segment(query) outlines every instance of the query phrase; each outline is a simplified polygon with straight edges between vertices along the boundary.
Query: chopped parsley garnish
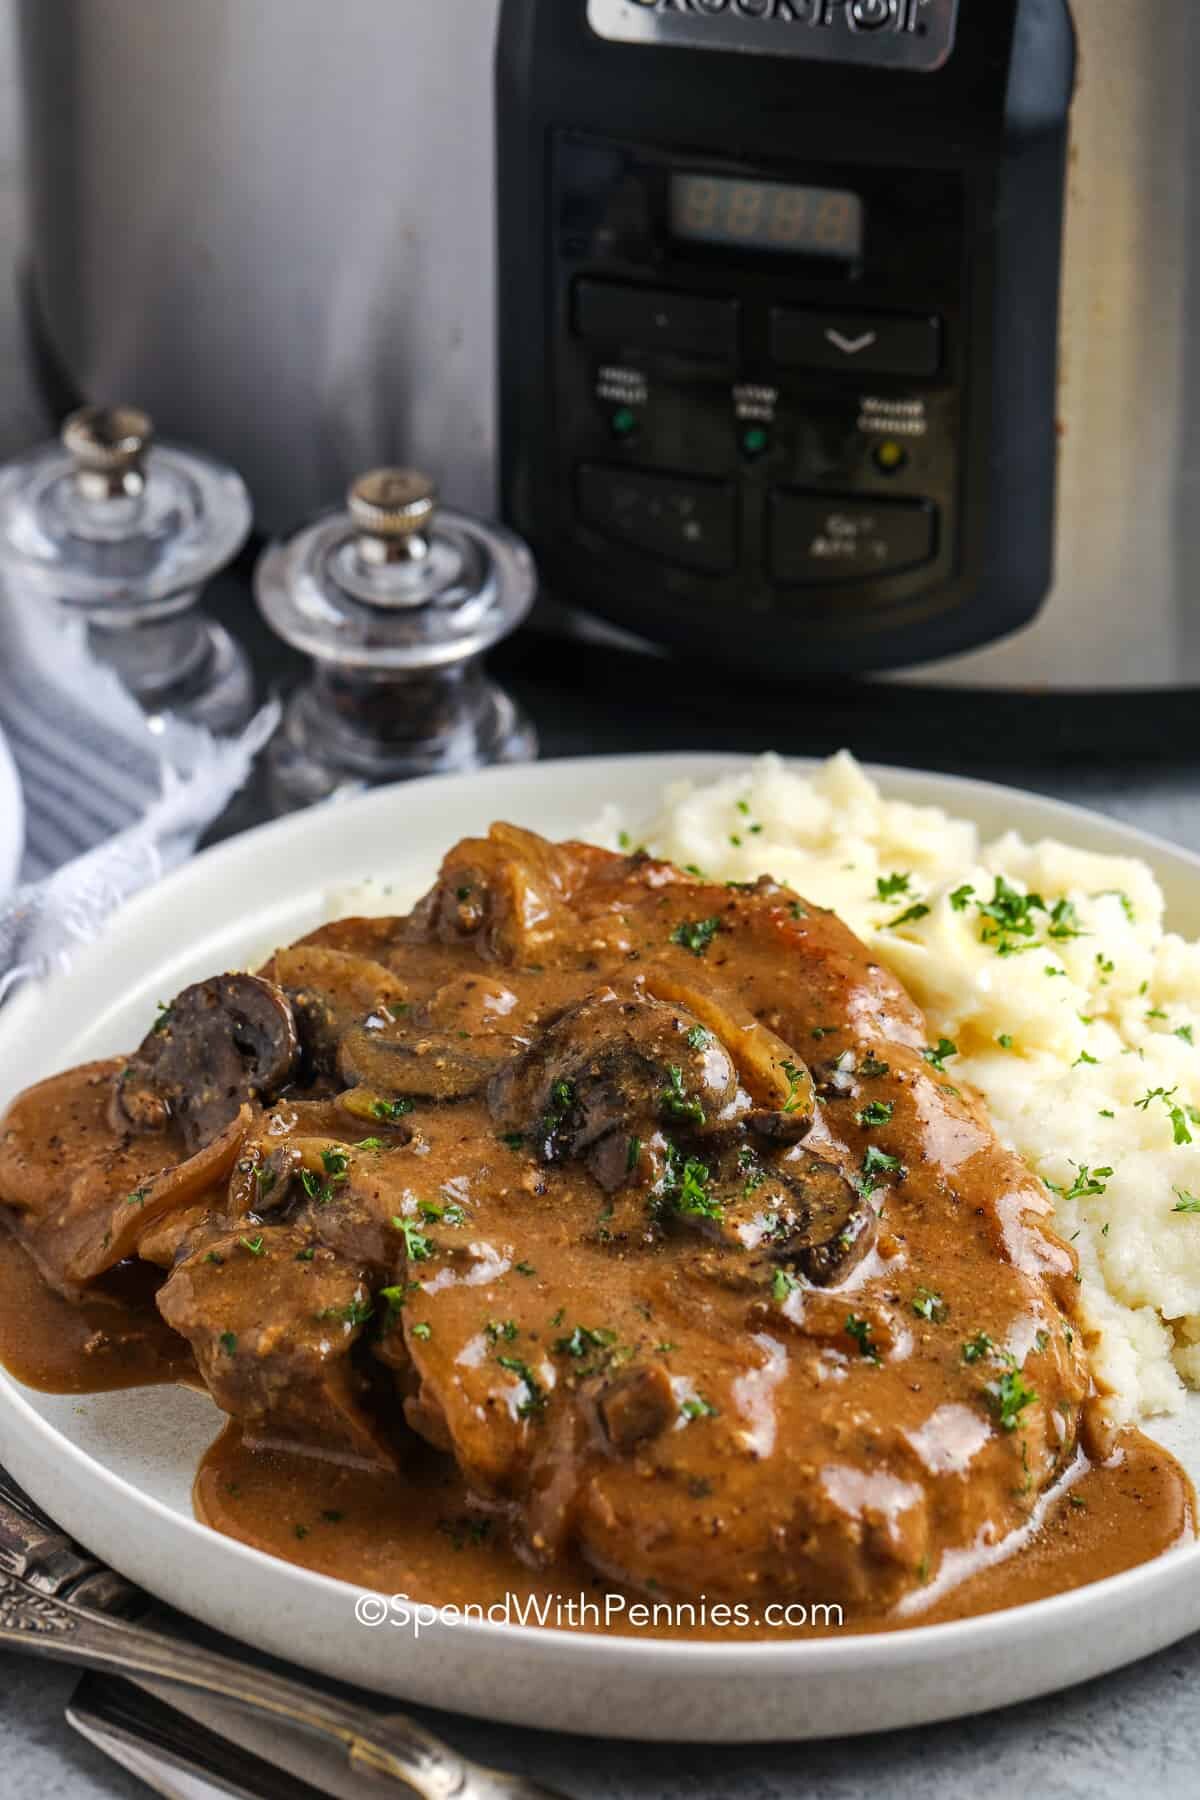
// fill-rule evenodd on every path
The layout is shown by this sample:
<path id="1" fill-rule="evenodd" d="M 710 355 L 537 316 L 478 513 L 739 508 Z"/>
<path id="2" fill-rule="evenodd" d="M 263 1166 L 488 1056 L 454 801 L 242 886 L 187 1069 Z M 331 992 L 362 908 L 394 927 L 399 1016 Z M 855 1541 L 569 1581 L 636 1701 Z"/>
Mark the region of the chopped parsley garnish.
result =
<path id="1" fill-rule="evenodd" d="M 890 1071 L 890 1065 L 869 1053 L 861 1062 L 858 1067 L 858 1073 L 863 1077 L 868 1079 L 886 1076 Z"/>
<path id="2" fill-rule="evenodd" d="M 872 1100 L 856 1113 L 857 1122 L 860 1126 L 868 1128 L 886 1125 L 892 1120 L 895 1105 L 889 1101 Z"/>
<path id="3" fill-rule="evenodd" d="M 327 1174 L 335 1181 L 345 1180 L 349 1166 L 349 1158 L 347 1152 L 341 1148 L 327 1148 L 321 1152 L 322 1164 Z"/>
<path id="4" fill-rule="evenodd" d="M 307 1195 L 319 1205 L 327 1205 L 334 1199 L 336 1179 L 324 1183 L 315 1172 L 309 1169 L 301 1169 L 300 1176 L 302 1185 Z"/>
<path id="5" fill-rule="evenodd" d="M 221 1266 L 224 1264 L 224 1258 L 214 1250 L 208 1252 L 204 1259 L 205 1263 Z"/>
<path id="6" fill-rule="evenodd" d="M 1178 1087 L 1167 1090 L 1159 1086 L 1149 1091 L 1134 1104 L 1145 1112 L 1155 1099 L 1161 1100 L 1171 1121 L 1175 1145 L 1189 1144 L 1193 1141 L 1189 1125 L 1189 1118 L 1194 1123 L 1200 1122 L 1192 1116 L 1194 1109 L 1173 1103 Z"/>
<path id="7" fill-rule="evenodd" d="M 411 1262 L 419 1262 L 428 1260 L 433 1256 L 435 1248 L 434 1242 L 411 1221 L 400 1217 L 393 1217 L 392 1224 L 404 1236 L 406 1255 Z"/>
<path id="8" fill-rule="evenodd" d="M 1092 1170 L 1086 1165 L 1071 1165 L 1077 1169 L 1076 1176 L 1068 1189 L 1048 1181 L 1046 1185 L 1063 1199 L 1070 1201 L 1103 1195 L 1114 1172 L 1111 1166 L 1098 1167 Z"/>
<path id="9" fill-rule="evenodd" d="M 1191 1023 L 1175 1028 L 1173 1035 L 1190 1045 L 1194 1045 L 1194 1029 Z"/>
<path id="10" fill-rule="evenodd" d="M 641 1157 L 642 1147 L 642 1140 L 636 1136 L 630 1136 L 627 1143 L 626 1168 L 626 1174 L 632 1174 L 637 1168 Z"/>
<path id="11" fill-rule="evenodd" d="M 263 1199 L 274 1189 L 277 1179 L 277 1170 L 269 1164 L 265 1163 L 258 1166 L 255 1170 L 255 1178 L 259 1200 Z"/>
<path id="12" fill-rule="evenodd" d="M 408 1287 L 396 1285 L 380 1289 L 376 1298 L 385 1305 L 385 1329 L 389 1328 L 406 1305 Z"/>
<path id="13" fill-rule="evenodd" d="M 721 920 L 715 916 L 701 920 L 680 922 L 671 933 L 671 942 L 687 950 L 697 957 L 702 957 L 721 928 Z"/>
<path id="14" fill-rule="evenodd" d="M 540 1123 L 539 1130 L 543 1139 L 552 1137 L 574 1105 L 576 1098 L 576 1091 L 573 1083 L 569 1079 L 561 1078 L 552 1083 L 546 1109 Z"/>
<path id="15" fill-rule="evenodd" d="M 138 1187 L 125 1196 L 124 1204 L 134 1206 L 143 1206 L 150 1190 L 144 1187 Z"/>
<path id="16" fill-rule="evenodd" d="M 954 911 L 960 912 L 965 910 L 975 895 L 975 888 L 969 884 L 962 884 L 949 895 L 949 904 Z"/>
<path id="17" fill-rule="evenodd" d="M 382 1139 L 375 1137 L 369 1137 L 359 1141 L 356 1147 L 368 1151 L 381 1151 L 385 1149 L 386 1145 Z"/>
<path id="18" fill-rule="evenodd" d="M 789 915 L 795 921 L 802 920 L 808 916 L 806 908 L 798 900 L 792 900 L 788 906 Z"/>
<path id="19" fill-rule="evenodd" d="M 251 1254 L 256 1257 L 262 1257 L 265 1253 L 265 1247 L 263 1235 L 259 1234 L 253 1239 L 244 1236 L 239 1239 L 239 1243 Z"/>
<path id="20" fill-rule="evenodd" d="M 1183 1189 L 1175 1188 L 1173 1190 L 1177 1197 L 1177 1203 L 1171 1210 L 1176 1213 L 1191 1214 L 1200 1214 L 1200 1198 Z"/>
<path id="21" fill-rule="evenodd" d="M 328 1306 L 316 1315 L 318 1320 L 335 1319 L 354 1328 L 366 1323 L 374 1316 L 374 1306 L 371 1300 L 356 1297 L 344 1306 Z"/>
<path id="22" fill-rule="evenodd" d="M 929 905 L 923 902 L 917 902 L 911 906 L 894 919 L 887 923 L 886 929 L 896 929 L 908 923 L 916 922 L 928 916 L 931 910 Z"/>
<path id="23" fill-rule="evenodd" d="M 876 882 L 876 892 L 879 900 L 884 901 L 909 894 L 912 877 L 910 873 L 900 873 L 894 872 L 885 878 L 878 878 Z"/>
<path id="24" fill-rule="evenodd" d="M 1071 1066 L 1074 1067 L 1084 1064 L 1094 1066 L 1099 1066 L 1099 1059 L 1093 1056 L 1085 1050 L 1082 1050 Z"/>
<path id="25" fill-rule="evenodd" d="M 452 1227 L 457 1227 L 466 1223 L 467 1216 L 463 1208 L 455 1202 L 449 1202 L 440 1205 L 432 1202 L 421 1202 L 419 1210 L 423 1219 L 429 1223 L 443 1223 Z"/>
<path id="26" fill-rule="evenodd" d="M 710 1170 L 706 1165 L 694 1158 L 683 1159 L 674 1146 L 668 1146 L 661 1195 L 679 1215 L 722 1221 L 724 1214 L 722 1206 L 710 1196 L 708 1189 Z"/>
<path id="27" fill-rule="evenodd" d="M 862 1163 L 863 1174 L 869 1177 L 879 1174 L 900 1171 L 903 1166 L 900 1158 L 884 1151 L 875 1145 L 871 1145 L 865 1152 Z"/>
<path id="28" fill-rule="evenodd" d="M 845 1328 L 847 1334 L 857 1343 L 862 1356 L 876 1363 L 882 1360 L 877 1346 L 871 1336 L 869 1322 L 851 1313 L 846 1317 Z"/>
<path id="29" fill-rule="evenodd" d="M 1034 915 L 1048 913 L 1044 900 L 1036 893 L 1022 894 L 1001 876 L 997 875 L 991 901 L 976 901 L 977 908 L 985 922 L 980 933 L 980 942 L 993 944 L 998 955 L 1007 956 L 1031 948 L 1037 927 Z"/>
<path id="30" fill-rule="evenodd" d="M 1014 1039 L 1012 1035 L 1008 1033 L 1000 1033 L 996 1041 L 1000 1047 L 1006 1050 L 1012 1050 L 1014 1043 Z"/>
<path id="31" fill-rule="evenodd" d="M 1128 922 L 1132 924 L 1136 923 L 1136 914 L 1129 896 L 1123 890 L 1112 889 L 1108 890 L 1099 890 L 1092 898 L 1109 897 L 1117 898 Z"/>
<path id="32" fill-rule="evenodd" d="M 526 1261 L 519 1261 L 514 1265 L 515 1271 L 523 1276 L 531 1277 L 537 1273 L 535 1267 Z"/>
<path id="33" fill-rule="evenodd" d="M 705 1125 L 706 1117 L 703 1106 L 697 1098 L 688 1095 L 684 1087 L 682 1067 L 672 1064 L 668 1069 L 668 1085 L 659 1096 L 661 1109 L 667 1116 L 699 1127 Z"/>
<path id="34" fill-rule="evenodd" d="M 785 1269 L 781 1267 L 775 1270 L 772 1283 L 772 1298 L 776 1303 L 783 1304 L 793 1292 L 797 1292 L 801 1284 Z"/>
<path id="35" fill-rule="evenodd" d="M 701 1025 L 696 1025 L 690 1029 L 686 1035 L 686 1041 L 691 1049 L 697 1052 L 707 1049 L 711 1041 L 711 1034 Z"/>
<path id="36" fill-rule="evenodd" d="M 514 1152 L 522 1148 L 525 1140 L 522 1133 L 514 1131 L 500 1134 L 500 1142 Z"/>
<path id="37" fill-rule="evenodd" d="M 426 1322 L 418 1322 L 411 1327 L 411 1335 L 421 1341 L 428 1341 L 432 1335 L 432 1328 L 430 1324 Z"/>
<path id="38" fill-rule="evenodd" d="M 497 1358 L 498 1365 L 518 1377 L 524 1388 L 524 1396 L 517 1405 L 517 1417 L 526 1418 L 538 1412 L 545 1403 L 545 1394 L 526 1362 L 518 1358 L 509 1356 L 501 1356 Z"/>
<path id="39" fill-rule="evenodd" d="M 222 1349 L 227 1356 L 232 1357 L 236 1354 L 238 1340 L 236 1334 L 227 1330 L 220 1335 L 219 1341 Z"/>
<path id="40" fill-rule="evenodd" d="M 578 1325 L 571 1333 L 556 1340 L 553 1349 L 558 1353 L 582 1360 L 594 1350 L 606 1350 L 617 1342 L 617 1331 L 607 1328 L 596 1329 Z"/>
<path id="41" fill-rule="evenodd" d="M 986 1332 L 981 1331 L 963 1345 L 962 1350 L 962 1359 L 964 1363 L 972 1364 L 982 1359 L 991 1353 L 994 1347 L 993 1341 Z"/>
<path id="42" fill-rule="evenodd" d="M 945 1072 L 945 1062 L 951 1057 L 958 1055 L 958 1048 L 953 1042 L 943 1036 L 939 1040 L 936 1046 L 925 1048 L 922 1053 L 924 1060 L 939 1072 Z"/>
<path id="43" fill-rule="evenodd" d="M 1047 936 L 1057 941 L 1064 941 L 1090 935 L 1083 929 L 1074 903 L 1067 899 L 1063 898 L 1056 902 L 1051 911 Z"/>
<path id="44" fill-rule="evenodd" d="M 944 1323 L 949 1315 L 949 1306 L 939 1294 L 922 1287 L 917 1289 L 912 1302 L 913 1313 L 931 1323 Z"/>
<path id="45" fill-rule="evenodd" d="M 492 1320 L 485 1323 L 484 1334 L 491 1345 L 502 1340 L 511 1342 L 515 1340 L 519 1334 L 519 1329 L 515 1321 L 510 1318 L 502 1321 Z"/>
<path id="46" fill-rule="evenodd" d="M 1020 1415 L 1029 1405 L 1038 1400 L 1039 1396 L 1025 1381 L 1021 1370 L 1014 1361 L 994 1383 L 990 1383 L 985 1389 L 1002 1429 L 1009 1432 L 1015 1431 L 1020 1423 Z"/>
<path id="47" fill-rule="evenodd" d="M 410 1098 L 402 1097 L 392 1100 L 377 1099 L 372 1103 L 371 1112 L 373 1116 L 383 1121 L 394 1122 L 414 1111 L 414 1101 Z"/>
<path id="48" fill-rule="evenodd" d="M 697 1394 L 684 1400 L 680 1409 L 682 1416 L 691 1421 L 706 1417 L 717 1417 L 717 1408 L 701 1395 Z"/>
<path id="49" fill-rule="evenodd" d="M 315 1247 L 310 1246 L 296 1253 L 295 1260 L 303 1262 L 311 1262 L 315 1256 Z"/>
<path id="50" fill-rule="evenodd" d="M 794 1113 L 802 1104 L 804 1097 L 802 1086 L 805 1080 L 806 1071 L 789 1060 L 783 1060 L 780 1066 L 788 1082 L 788 1092 L 781 1110 L 786 1114 Z"/>

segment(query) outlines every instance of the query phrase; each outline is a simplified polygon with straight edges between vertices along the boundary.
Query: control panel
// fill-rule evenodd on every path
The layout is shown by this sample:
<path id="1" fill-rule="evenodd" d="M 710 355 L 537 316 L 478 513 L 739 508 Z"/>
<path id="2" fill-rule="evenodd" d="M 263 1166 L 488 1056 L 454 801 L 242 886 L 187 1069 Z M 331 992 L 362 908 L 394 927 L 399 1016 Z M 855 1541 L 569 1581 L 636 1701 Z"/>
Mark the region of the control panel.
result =
<path id="1" fill-rule="evenodd" d="M 659 7 L 653 32 L 587 24 L 608 11 L 576 0 L 505 0 L 499 55 L 502 450 L 506 515 L 531 541 L 554 594 L 664 644 L 785 679 L 915 664 L 986 642 L 1033 618 L 1050 585 L 1054 506 L 1057 313 L 1066 123 L 1073 68 L 1069 18 L 1060 0 L 991 0 L 985 9 L 945 9 L 938 17 L 957 28 L 933 55 L 881 65 L 867 50 L 866 12 L 823 10 L 837 24 L 769 37 L 732 24 L 715 36 L 667 32 Z M 900 39 L 921 34 L 933 14 L 888 4 L 872 12 Z"/>
<path id="2" fill-rule="evenodd" d="M 706 576 L 748 612 L 834 604 L 844 612 L 900 602 L 952 568 L 957 546 L 963 374 L 958 354 L 963 312 L 962 184 L 941 172 L 865 175 L 814 166 L 739 167 L 726 158 L 697 158 L 565 132 L 556 136 L 552 158 L 553 276 L 557 316 L 552 402 L 561 459 L 561 505 L 592 555 L 625 552 L 628 577 L 669 586 L 673 570 Z"/>

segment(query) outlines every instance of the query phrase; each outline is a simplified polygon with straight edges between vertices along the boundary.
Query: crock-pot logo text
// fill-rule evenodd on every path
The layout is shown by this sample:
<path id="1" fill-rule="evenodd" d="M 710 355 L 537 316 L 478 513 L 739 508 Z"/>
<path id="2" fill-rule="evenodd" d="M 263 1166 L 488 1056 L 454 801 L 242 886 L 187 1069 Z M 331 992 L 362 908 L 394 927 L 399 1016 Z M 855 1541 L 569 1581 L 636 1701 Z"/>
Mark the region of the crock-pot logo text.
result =
<path id="1" fill-rule="evenodd" d="M 587 18 L 595 34 L 610 41 L 647 47 L 685 46 L 719 52 L 745 52 L 818 61 L 864 64 L 916 72 L 935 70 L 948 60 L 954 45 L 960 0 L 587 0 Z"/>
<path id="2" fill-rule="evenodd" d="M 916 30 L 929 0 L 632 0 L 632 4 L 661 15 L 722 16 L 749 20 L 833 28 L 843 24 L 856 31 L 874 32 L 887 30 L 910 33 Z"/>

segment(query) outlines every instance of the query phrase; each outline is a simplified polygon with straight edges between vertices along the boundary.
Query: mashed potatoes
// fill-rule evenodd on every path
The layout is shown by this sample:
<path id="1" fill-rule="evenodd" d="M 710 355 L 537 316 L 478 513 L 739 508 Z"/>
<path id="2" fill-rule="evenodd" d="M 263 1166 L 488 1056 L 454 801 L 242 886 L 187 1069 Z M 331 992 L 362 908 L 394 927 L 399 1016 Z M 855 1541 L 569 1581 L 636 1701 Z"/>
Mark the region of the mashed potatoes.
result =
<path id="1" fill-rule="evenodd" d="M 1177 1409 L 1186 1385 L 1200 1387 L 1200 947 L 1163 932 L 1164 898 L 1142 862 L 1087 853 L 1050 840 L 1030 846 L 1013 833 L 983 845 L 974 826 L 935 809 L 886 800 L 853 759 L 843 752 L 810 778 L 790 772 L 776 756 L 763 757 L 750 773 L 669 791 L 653 823 L 624 822 L 611 812 L 589 836 L 614 848 L 630 839 L 712 878 L 744 880 L 766 871 L 841 915 L 901 979 L 947 1043 L 946 1070 L 985 1093 L 998 1133 L 1054 1188 L 1058 1227 L 1078 1251 L 1095 1367 L 1114 1394 L 1112 1413 L 1120 1420 Z"/>

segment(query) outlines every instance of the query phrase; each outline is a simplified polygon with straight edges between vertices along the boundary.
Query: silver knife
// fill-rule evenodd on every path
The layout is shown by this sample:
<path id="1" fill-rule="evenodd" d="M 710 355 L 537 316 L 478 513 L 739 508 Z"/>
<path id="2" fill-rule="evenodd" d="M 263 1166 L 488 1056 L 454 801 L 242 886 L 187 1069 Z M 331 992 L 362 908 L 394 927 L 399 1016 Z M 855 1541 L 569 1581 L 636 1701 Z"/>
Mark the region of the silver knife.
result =
<path id="1" fill-rule="evenodd" d="M 271 1762 L 249 1753 L 122 1679 L 88 1673 L 80 1680 L 66 1710 L 66 1719 L 77 1732 L 167 1800 L 324 1800 L 325 1791 L 282 1772 Z"/>
<path id="2" fill-rule="evenodd" d="M 539 1784 L 473 1764 L 402 1713 L 382 1714 L 319 1689 L 135 1622 L 129 1617 L 145 1599 L 133 1586 L 80 1550 L 0 1470 L 0 1647 L 206 1694 L 338 1749 L 342 1768 L 351 1770 L 369 1793 L 372 1780 L 396 1783 L 426 1800 L 563 1800 Z"/>

